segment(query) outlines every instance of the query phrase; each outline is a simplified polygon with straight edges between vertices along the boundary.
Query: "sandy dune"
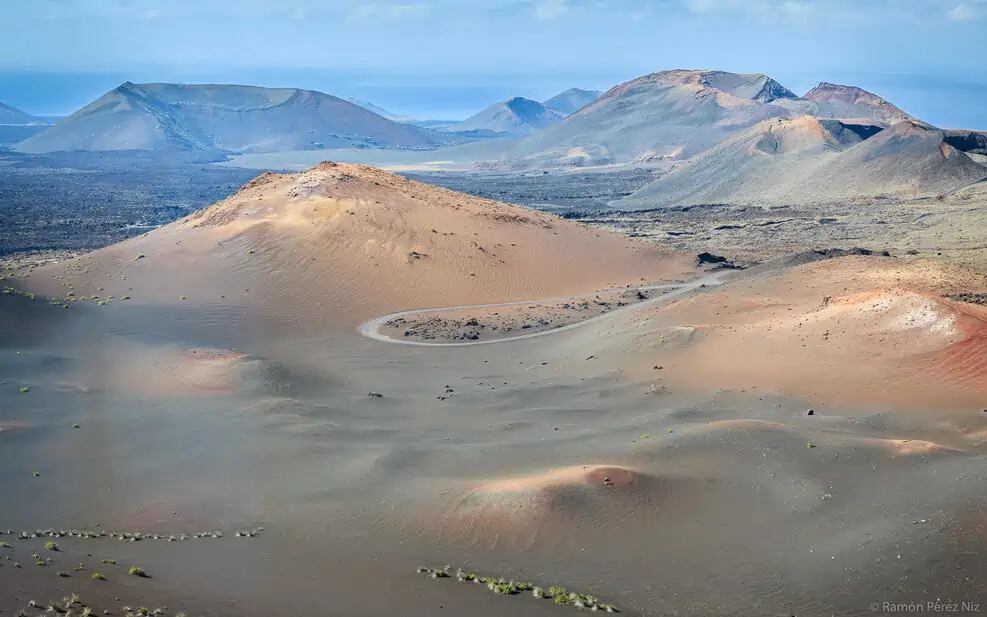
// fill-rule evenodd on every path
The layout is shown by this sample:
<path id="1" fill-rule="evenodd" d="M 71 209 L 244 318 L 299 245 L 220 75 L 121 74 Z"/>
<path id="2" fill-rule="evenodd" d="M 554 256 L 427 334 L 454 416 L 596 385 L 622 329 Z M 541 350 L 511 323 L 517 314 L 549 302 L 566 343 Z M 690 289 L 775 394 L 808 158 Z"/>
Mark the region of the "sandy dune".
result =
<path id="1" fill-rule="evenodd" d="M 649 356 L 625 367 L 646 375 L 657 361 L 663 364 L 662 379 L 703 388 L 768 388 L 830 402 L 859 405 L 892 405 L 898 409 L 934 409 L 978 414 L 987 395 L 987 307 L 948 299 L 947 295 L 987 289 L 985 278 L 968 270 L 932 262 L 896 260 L 878 257 L 846 257 L 807 263 L 778 271 L 766 269 L 760 274 L 741 276 L 719 289 L 658 308 L 651 316 L 633 321 L 634 339 Z M 693 343 L 665 351 L 661 343 L 670 326 L 693 328 Z"/>
<path id="2" fill-rule="evenodd" d="M 563 528 L 578 528 L 581 522 L 592 520 L 603 522 L 607 520 L 609 511 L 616 509 L 637 510 L 646 502 L 656 499 L 662 488 L 660 479 L 618 465 L 584 464 L 489 479 L 462 493 L 443 505 L 435 518 L 439 524 L 429 526 L 429 532 L 448 539 L 457 539 L 479 544 L 495 545 L 501 543 L 528 545 L 555 535 Z"/>
<path id="3" fill-rule="evenodd" d="M 68 376 L 66 384 L 79 386 L 87 391 L 102 391 L 125 392 L 148 396 L 167 397 L 204 395 L 221 396 L 263 387 L 276 377 L 276 369 L 268 365 L 262 360 L 237 351 L 215 348 L 184 348 L 177 346 L 141 345 L 125 339 L 106 343 L 105 350 L 98 350 L 91 355 L 91 361 L 81 365 L 76 373 Z"/>
<path id="4" fill-rule="evenodd" d="M 539 298 L 581 293 L 641 282 L 689 277 L 695 270 L 687 257 L 667 254 L 654 246 L 511 205 L 476 198 L 417 183 L 373 168 L 325 163 L 300 174 L 264 174 L 227 199 L 186 218 L 139 237 L 36 272 L 30 279 L 31 288 L 48 295 L 118 302 L 245 306 L 262 310 L 266 318 L 318 330 L 353 327 L 364 319 L 398 309 Z"/>

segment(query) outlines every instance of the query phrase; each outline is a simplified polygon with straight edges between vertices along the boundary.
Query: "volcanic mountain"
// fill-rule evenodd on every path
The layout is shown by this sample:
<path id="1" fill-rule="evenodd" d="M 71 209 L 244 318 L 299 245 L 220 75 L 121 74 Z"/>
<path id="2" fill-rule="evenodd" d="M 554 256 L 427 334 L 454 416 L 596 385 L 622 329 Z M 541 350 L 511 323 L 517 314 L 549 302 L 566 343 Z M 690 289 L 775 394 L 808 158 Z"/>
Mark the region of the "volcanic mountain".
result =
<path id="1" fill-rule="evenodd" d="M 771 103 L 779 99 L 794 99 L 795 95 L 767 76 L 759 74 L 736 74 L 717 71 L 673 70 L 644 76 L 614 87 L 561 123 L 524 139 L 507 153 L 504 159 L 522 166 L 594 165 L 665 159 L 685 158 L 713 146 L 739 131 L 770 117 L 790 115 L 789 111 Z"/>
<path id="2" fill-rule="evenodd" d="M 544 101 L 543 104 L 550 109 L 554 110 L 566 116 L 575 112 L 596 100 L 602 93 L 601 91 L 591 90 L 585 90 L 577 88 L 570 88 Z"/>
<path id="3" fill-rule="evenodd" d="M 468 132 L 472 131 L 482 133 L 512 135 L 526 135 L 561 122 L 564 115 L 539 102 L 521 97 L 514 97 L 507 100 L 496 103 L 461 122 L 444 127 L 443 130 L 459 132 Z"/>
<path id="4" fill-rule="evenodd" d="M 800 97 L 764 74 L 743 74 L 706 70 L 669 70 L 640 77 L 613 88 L 567 117 L 565 122 L 528 137 L 508 149 L 500 158 L 505 164 L 520 167 L 584 166 L 683 160 L 714 146 L 769 118 L 810 115 L 884 127 L 912 117 L 878 96 L 856 87 L 823 83 Z"/>
<path id="5" fill-rule="evenodd" d="M 778 102 L 780 104 L 797 112 L 825 118 L 865 120 L 890 125 L 914 118 L 886 100 L 858 87 L 823 82 L 798 99 Z"/>
<path id="6" fill-rule="evenodd" d="M 100 151 L 113 150 L 171 151 L 176 150 L 246 152 L 317 149 L 325 147 L 351 147 L 424 148 L 447 142 L 449 138 L 433 132 L 391 121 L 363 108 L 328 94 L 309 90 L 232 85 L 138 84 L 126 82 L 47 130 L 22 142 L 17 149 L 29 153 L 80 150 Z"/>
<path id="7" fill-rule="evenodd" d="M 911 199 L 945 193 L 987 178 L 987 169 L 947 142 L 945 132 L 915 121 L 903 121 L 872 136 L 873 127 L 803 116 L 767 120 L 686 161 L 679 163 L 669 172 L 613 205 L 621 208 L 634 209 L 716 203 L 755 204 L 828 203 L 844 200 L 862 200 L 877 198 Z"/>
<path id="8" fill-rule="evenodd" d="M 128 296 L 131 303 L 222 303 L 258 309 L 271 320 L 320 330 L 355 326 L 359 321 L 399 309 L 533 299 L 593 291 L 648 280 L 675 278 L 694 271 L 691 259 L 670 256 L 656 246 L 508 204 L 478 198 L 411 181 L 371 167 L 325 163 L 298 174 L 264 173 L 228 198 L 165 227 L 48 268 L 32 279 L 35 290 L 49 295 L 81 297 Z"/>

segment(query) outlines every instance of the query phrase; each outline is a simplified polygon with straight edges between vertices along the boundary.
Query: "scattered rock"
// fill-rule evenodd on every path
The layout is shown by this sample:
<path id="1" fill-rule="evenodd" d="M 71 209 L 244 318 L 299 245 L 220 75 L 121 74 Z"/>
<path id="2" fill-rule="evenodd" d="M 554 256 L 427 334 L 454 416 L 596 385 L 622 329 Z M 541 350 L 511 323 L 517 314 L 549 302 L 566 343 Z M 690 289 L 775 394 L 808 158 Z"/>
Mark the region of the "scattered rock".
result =
<path id="1" fill-rule="evenodd" d="M 726 257 L 717 255 L 707 252 L 702 252 L 697 255 L 697 265 L 714 264 L 726 264 L 728 261 Z"/>
<path id="2" fill-rule="evenodd" d="M 954 294 L 951 294 L 947 296 L 950 300 L 967 303 L 981 305 L 987 305 L 987 293 L 958 293 Z"/>

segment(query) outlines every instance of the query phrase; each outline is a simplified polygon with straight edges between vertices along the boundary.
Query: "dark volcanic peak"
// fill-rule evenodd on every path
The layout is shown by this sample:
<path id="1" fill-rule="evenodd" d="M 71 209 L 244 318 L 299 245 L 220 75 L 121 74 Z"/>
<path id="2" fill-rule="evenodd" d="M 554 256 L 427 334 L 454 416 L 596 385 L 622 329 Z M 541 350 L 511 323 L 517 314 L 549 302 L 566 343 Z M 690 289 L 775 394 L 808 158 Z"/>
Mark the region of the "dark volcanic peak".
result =
<path id="1" fill-rule="evenodd" d="M 705 71 L 700 75 L 699 83 L 715 89 L 723 90 L 742 98 L 747 98 L 764 103 L 768 103 L 778 99 L 790 99 L 797 98 L 795 94 L 770 77 L 762 74 L 738 74 L 719 71 Z"/>
<path id="2" fill-rule="evenodd" d="M 778 82 L 771 78 L 766 77 L 762 89 L 752 97 L 754 101 L 769 102 L 779 99 L 790 99 L 797 98 L 794 93 L 783 86 Z"/>
<path id="3" fill-rule="evenodd" d="M 140 84 L 127 81 L 49 129 L 18 144 L 18 150 L 31 153 L 80 150 L 98 151 L 127 150 L 159 151 L 182 150 L 240 152 L 318 149 L 328 147 L 422 148 L 447 143 L 449 138 L 427 130 L 394 122 L 359 106 L 322 92 L 292 88 L 269 88 L 235 85 L 150 83 Z"/>
<path id="4" fill-rule="evenodd" d="M 517 114 L 524 117 L 530 117 L 544 112 L 545 105 L 536 101 L 522 97 L 514 97 L 505 101 L 505 106 Z"/>

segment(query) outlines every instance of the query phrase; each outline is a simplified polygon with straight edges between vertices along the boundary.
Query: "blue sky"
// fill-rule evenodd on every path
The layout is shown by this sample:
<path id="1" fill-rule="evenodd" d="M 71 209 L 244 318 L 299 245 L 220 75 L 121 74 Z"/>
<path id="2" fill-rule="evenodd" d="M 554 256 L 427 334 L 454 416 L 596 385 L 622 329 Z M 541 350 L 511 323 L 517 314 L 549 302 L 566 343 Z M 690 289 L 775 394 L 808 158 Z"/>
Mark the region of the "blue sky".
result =
<path id="1" fill-rule="evenodd" d="M 982 46 L 987 26 L 987 0 L 282 0 L 278 2 L 257 0 L 3 0 L 0 4 L 0 100 L 38 114 L 66 114 L 124 80 L 245 83 L 306 87 L 366 99 L 398 112 L 441 118 L 460 118 L 493 101 L 515 95 L 542 99 L 571 86 L 603 89 L 639 75 L 668 68 L 711 68 L 768 74 L 799 94 L 822 80 L 859 85 L 879 93 L 914 114 L 936 124 L 987 129 L 987 58 Z"/>

